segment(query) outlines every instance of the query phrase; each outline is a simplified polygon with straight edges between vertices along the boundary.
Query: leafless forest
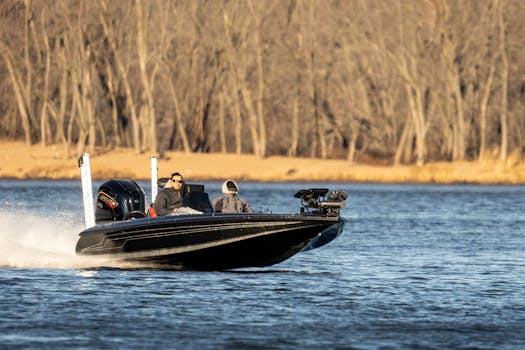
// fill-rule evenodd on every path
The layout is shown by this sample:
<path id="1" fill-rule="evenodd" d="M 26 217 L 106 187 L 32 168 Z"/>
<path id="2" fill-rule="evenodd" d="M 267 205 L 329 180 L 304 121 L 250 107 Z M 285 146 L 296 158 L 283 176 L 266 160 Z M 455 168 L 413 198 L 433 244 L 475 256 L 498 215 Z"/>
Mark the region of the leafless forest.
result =
<path id="1" fill-rule="evenodd" d="M 512 154 L 525 157 L 525 2 L 521 0 L 202 0 L 175 1 L 159 0 L 66 0 L 56 1 L 4 0 L 0 2 L 0 139 L 23 140 L 28 144 L 59 144 L 72 156 L 99 147 L 128 147 L 140 152 L 161 152 L 165 151 L 250 153 L 262 157 L 280 155 L 347 159 L 351 162 L 371 162 L 385 164 L 418 164 L 440 160 L 450 161 L 495 158 L 505 161 Z"/>

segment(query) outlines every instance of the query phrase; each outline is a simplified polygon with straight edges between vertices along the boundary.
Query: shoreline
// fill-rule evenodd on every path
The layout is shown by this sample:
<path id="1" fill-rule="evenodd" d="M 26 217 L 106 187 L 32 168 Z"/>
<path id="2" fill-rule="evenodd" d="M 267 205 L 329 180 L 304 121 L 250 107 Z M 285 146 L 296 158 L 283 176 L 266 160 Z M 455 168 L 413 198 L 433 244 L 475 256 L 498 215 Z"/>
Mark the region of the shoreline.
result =
<path id="1" fill-rule="evenodd" d="M 292 158 L 277 156 L 260 159 L 252 155 L 190 153 L 167 151 L 162 159 L 158 159 L 158 177 L 168 177 L 174 171 L 181 172 L 187 181 L 222 181 L 229 178 L 241 181 L 274 182 L 331 182 L 445 184 L 496 184 L 519 185 L 525 184 L 525 162 L 508 160 L 506 168 L 494 160 L 479 162 L 432 162 L 420 167 L 413 165 L 389 166 L 379 166 L 363 164 L 351 164 L 344 160 L 327 160 L 308 158 Z M 81 179 L 76 157 L 68 157 L 62 145 L 52 145 L 44 147 L 40 145 L 28 146 L 21 142 L 0 141 L 0 179 Z M 150 180 L 150 159 L 152 155 L 148 153 L 138 154 L 131 149 L 120 149 L 102 151 L 90 156 L 91 169 L 93 179 L 127 178 L 137 180 Z"/>

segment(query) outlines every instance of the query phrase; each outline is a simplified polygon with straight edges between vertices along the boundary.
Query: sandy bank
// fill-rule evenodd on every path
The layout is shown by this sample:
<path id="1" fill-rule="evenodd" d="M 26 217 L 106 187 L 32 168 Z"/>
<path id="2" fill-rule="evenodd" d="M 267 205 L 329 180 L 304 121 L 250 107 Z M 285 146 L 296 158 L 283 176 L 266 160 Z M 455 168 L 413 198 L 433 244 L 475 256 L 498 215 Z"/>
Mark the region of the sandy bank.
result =
<path id="1" fill-rule="evenodd" d="M 410 166 L 389 167 L 364 165 L 352 165 L 343 160 L 325 160 L 302 158 L 272 157 L 260 159 L 250 155 L 216 154 L 187 154 L 180 152 L 166 152 L 165 157 L 159 161 L 159 176 L 167 176 L 174 171 L 179 171 L 189 180 L 220 180 L 230 178 L 247 181 L 334 181 L 348 182 L 439 183 L 525 184 L 525 162 L 515 163 L 502 167 L 496 161 L 448 163 L 430 163 L 422 167 Z M 79 171 L 76 158 L 68 158 L 62 147 L 57 145 L 45 147 L 39 145 L 29 146 L 19 142 L 0 142 L 0 178 L 11 178 L 22 179 L 33 178 L 56 179 L 79 179 Z M 137 154 L 131 149 L 117 149 L 110 152 L 102 152 L 91 156 L 92 176 L 97 179 L 117 178 L 150 179 L 150 154 Z"/>

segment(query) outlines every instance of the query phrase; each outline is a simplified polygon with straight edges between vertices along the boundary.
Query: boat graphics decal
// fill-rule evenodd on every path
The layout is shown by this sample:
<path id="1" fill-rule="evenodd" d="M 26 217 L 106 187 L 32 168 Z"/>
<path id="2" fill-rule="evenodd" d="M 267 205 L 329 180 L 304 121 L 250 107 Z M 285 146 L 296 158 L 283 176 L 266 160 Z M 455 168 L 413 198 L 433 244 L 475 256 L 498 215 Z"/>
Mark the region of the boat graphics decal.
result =
<path id="1" fill-rule="evenodd" d="M 102 191 L 100 191 L 99 194 L 98 199 L 109 207 L 113 209 L 115 209 L 117 206 L 118 208 L 118 203 L 115 198 L 114 198 L 108 194 Z"/>
<path id="2" fill-rule="evenodd" d="M 118 232 L 106 235 L 98 244 L 82 249 L 81 254 L 104 254 L 111 253 L 124 259 L 137 259 L 149 257 L 157 257 L 211 248 L 236 242 L 248 240 L 259 237 L 290 232 L 300 229 L 302 231 L 306 229 L 317 227 L 330 226 L 330 224 L 325 222 L 323 223 L 315 222 L 305 225 L 304 221 L 289 221 L 285 222 L 262 222 L 240 223 L 224 224 L 219 227 L 212 225 L 191 226 L 175 227 L 170 230 L 165 227 L 157 229 L 153 229 L 146 232 Z M 191 244 L 178 247 L 152 249 L 135 252 L 122 252 L 122 248 L 128 242 L 136 240 L 155 240 L 172 236 L 184 236 L 201 233 L 209 232 L 212 230 L 217 232 L 217 238 L 206 243 Z M 268 227 L 262 232 L 246 233 L 251 229 L 261 228 Z M 276 228 L 272 230 L 270 226 L 275 226 Z M 237 236 L 234 232 L 238 232 Z"/>

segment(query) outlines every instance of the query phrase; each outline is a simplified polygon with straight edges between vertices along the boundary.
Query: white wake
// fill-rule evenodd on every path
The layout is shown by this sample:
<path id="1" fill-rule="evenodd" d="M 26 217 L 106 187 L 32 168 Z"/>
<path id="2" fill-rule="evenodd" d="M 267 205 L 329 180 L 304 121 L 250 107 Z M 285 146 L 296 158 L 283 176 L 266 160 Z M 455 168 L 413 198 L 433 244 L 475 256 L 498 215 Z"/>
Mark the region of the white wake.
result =
<path id="1" fill-rule="evenodd" d="M 84 228 L 82 217 L 77 220 L 58 215 L 54 217 L 39 216 L 30 214 L 22 215 L 0 212 L 0 267 L 21 268 L 87 268 L 107 266 L 118 267 L 114 262 L 104 259 L 78 256 L 75 252 L 75 247 L 78 235 Z"/>

